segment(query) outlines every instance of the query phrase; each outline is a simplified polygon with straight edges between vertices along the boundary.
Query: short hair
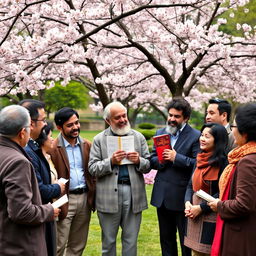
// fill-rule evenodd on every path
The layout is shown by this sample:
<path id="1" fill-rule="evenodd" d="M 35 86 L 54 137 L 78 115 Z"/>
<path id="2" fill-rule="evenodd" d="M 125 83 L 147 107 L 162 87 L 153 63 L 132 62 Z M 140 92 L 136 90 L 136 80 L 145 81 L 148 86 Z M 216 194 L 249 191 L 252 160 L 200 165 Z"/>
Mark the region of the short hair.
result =
<path id="1" fill-rule="evenodd" d="M 60 109 L 55 113 L 55 115 L 54 120 L 56 125 L 62 127 L 64 123 L 70 119 L 73 115 L 76 115 L 79 120 L 79 114 L 73 109 L 69 107 L 64 107 Z"/>
<path id="2" fill-rule="evenodd" d="M 53 131 L 53 123 L 51 122 L 47 122 L 47 124 L 42 130 L 39 136 L 36 140 L 37 144 L 38 142 L 39 147 L 42 147 L 47 139 L 48 135 L 49 135 L 50 131 Z"/>
<path id="3" fill-rule="evenodd" d="M 115 106 L 118 106 L 124 109 L 126 112 L 127 114 L 127 109 L 122 103 L 118 101 L 115 101 L 110 103 L 104 108 L 103 115 L 103 119 L 105 120 L 109 118 L 110 118 L 110 116 L 111 108 Z"/>
<path id="4" fill-rule="evenodd" d="M 26 108 L 29 112 L 31 119 L 32 120 L 36 120 L 39 116 L 38 108 L 39 109 L 44 109 L 45 107 L 45 103 L 38 100 L 32 99 L 25 99 L 21 101 L 18 104 Z"/>
<path id="5" fill-rule="evenodd" d="M 237 128 L 240 134 L 247 134 L 247 137 L 248 141 L 256 141 L 256 103 L 251 103 L 240 107 L 237 109 L 235 118 L 236 122 Z"/>
<path id="6" fill-rule="evenodd" d="M 217 123 L 207 123 L 203 125 L 201 129 L 201 133 L 205 128 L 210 128 L 210 133 L 214 138 L 214 148 L 213 153 L 210 158 L 209 161 L 210 164 L 214 166 L 219 166 L 219 165 L 226 156 L 227 149 L 228 143 L 228 134 L 226 129 L 224 126 Z"/>
<path id="7" fill-rule="evenodd" d="M 192 111 L 190 104 L 184 98 L 180 97 L 174 97 L 171 102 L 167 105 L 167 111 L 168 111 L 172 108 L 173 108 L 179 111 L 182 111 L 183 116 L 185 119 L 189 119 Z"/>
<path id="8" fill-rule="evenodd" d="M 12 138 L 18 135 L 22 128 L 29 128 L 30 126 L 30 117 L 29 113 L 27 109 L 21 106 L 17 105 L 11 105 L 2 109 L 0 113 L 0 134 L 5 137 Z"/>
<path id="9" fill-rule="evenodd" d="M 217 104 L 218 106 L 218 110 L 220 114 L 220 115 L 224 113 L 225 111 L 227 114 L 227 122 L 229 122 L 230 121 L 231 111 L 232 110 L 231 105 L 227 100 L 216 98 L 209 100 L 209 104 Z"/>

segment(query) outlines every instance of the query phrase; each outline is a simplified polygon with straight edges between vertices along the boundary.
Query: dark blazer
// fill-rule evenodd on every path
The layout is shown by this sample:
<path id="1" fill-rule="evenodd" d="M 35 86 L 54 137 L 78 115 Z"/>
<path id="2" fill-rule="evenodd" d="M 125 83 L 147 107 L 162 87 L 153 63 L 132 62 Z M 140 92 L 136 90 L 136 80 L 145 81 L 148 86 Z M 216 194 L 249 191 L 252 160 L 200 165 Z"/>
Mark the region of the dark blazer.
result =
<path id="1" fill-rule="evenodd" d="M 217 206 L 219 215 L 224 221 L 221 256 L 231 255 L 236 256 L 240 256 L 244 255 L 248 256 L 252 256 L 256 255 L 256 246 L 254 233 L 256 229 L 256 154 L 251 154 L 246 156 L 239 161 L 231 183 L 231 186 L 228 200 L 223 201 L 219 201 Z"/>
<path id="2" fill-rule="evenodd" d="M 0 221 L 0 255 L 9 256 L 17 255 L 36 256 L 43 256 L 47 255 L 45 236 L 44 222 L 53 220 L 53 207 L 49 204 L 43 206 L 34 169 L 25 152 L 18 144 L 4 137 L 0 136 Z"/>
<path id="3" fill-rule="evenodd" d="M 155 148 L 154 146 L 153 148 L 150 160 L 151 164 L 151 168 L 158 170 L 156 176 L 154 185 L 152 193 L 151 204 L 154 206 L 159 208 L 163 203 L 167 209 L 177 211 L 184 211 L 184 197 L 187 185 L 191 176 L 192 171 L 195 163 L 195 159 L 197 154 L 199 150 L 199 140 L 200 132 L 197 130 L 192 128 L 190 125 L 186 124 L 186 125 L 180 134 L 178 139 L 175 144 L 174 148 L 177 153 L 176 157 L 174 162 L 168 162 L 163 164 L 159 164 L 158 159 Z M 157 131 L 155 135 L 167 134 L 166 129 L 162 128 Z"/>
<path id="4" fill-rule="evenodd" d="M 69 180 L 70 178 L 70 167 L 68 158 L 64 144 L 61 134 L 60 133 L 57 139 L 55 139 L 53 148 L 50 153 L 52 161 L 53 162 L 59 177 L 60 178 L 62 177 Z M 80 141 L 83 160 L 84 174 L 85 179 L 86 181 L 86 185 L 88 189 L 87 202 L 90 207 L 91 207 L 93 211 L 95 208 L 95 180 L 91 175 L 88 170 L 89 155 L 91 144 L 89 141 L 79 137 L 79 141 Z M 66 218 L 68 211 L 68 203 L 61 207 L 61 211 L 59 217 L 60 221 Z M 69 194 L 69 182 L 67 182 L 66 187 L 66 192 L 68 196 Z"/>
<path id="5" fill-rule="evenodd" d="M 59 185 L 57 184 L 51 184 L 51 178 L 50 167 L 48 162 L 44 156 L 41 150 L 36 142 L 30 139 L 26 147 L 25 148 L 26 153 L 28 154 L 36 172 L 36 174 L 43 203 L 47 203 L 52 202 L 52 199 L 59 197 L 61 194 L 61 190 Z"/>
<path id="6" fill-rule="evenodd" d="M 39 148 L 37 143 L 31 139 L 30 139 L 25 149 L 25 150 L 29 157 L 35 169 L 42 201 L 44 204 L 51 203 L 53 199 L 59 197 L 61 194 L 61 190 L 59 184 L 51 184 L 51 173 L 49 164 L 47 160 L 44 156 L 41 149 Z M 46 239 L 48 254 L 48 256 L 56 256 L 56 239 L 55 232 L 54 221 L 46 223 Z"/>

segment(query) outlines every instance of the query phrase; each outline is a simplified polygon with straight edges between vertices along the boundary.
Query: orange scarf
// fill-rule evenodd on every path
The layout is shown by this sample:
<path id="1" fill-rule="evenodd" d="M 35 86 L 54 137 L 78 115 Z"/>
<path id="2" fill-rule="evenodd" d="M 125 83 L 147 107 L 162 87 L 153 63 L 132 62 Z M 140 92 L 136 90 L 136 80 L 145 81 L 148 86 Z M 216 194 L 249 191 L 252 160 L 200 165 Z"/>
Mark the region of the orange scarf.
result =
<path id="1" fill-rule="evenodd" d="M 193 188 L 194 191 L 198 191 L 200 189 L 204 190 L 205 192 L 209 193 L 209 185 L 204 181 L 211 181 L 218 180 L 218 176 L 220 168 L 215 166 L 211 166 L 209 163 L 209 158 L 211 157 L 212 153 L 213 152 L 202 152 L 197 155 L 197 161 L 196 168 L 194 172 L 192 180 Z"/>
<path id="2" fill-rule="evenodd" d="M 254 153 L 256 153 L 256 143 L 255 141 L 251 141 L 247 143 L 240 147 L 236 147 L 236 148 L 229 152 L 228 157 L 228 161 L 229 163 L 221 175 L 219 182 L 220 196 L 219 198 L 222 200 L 222 197 L 226 186 L 227 186 L 230 175 L 232 170 L 236 165 L 244 156 Z"/>

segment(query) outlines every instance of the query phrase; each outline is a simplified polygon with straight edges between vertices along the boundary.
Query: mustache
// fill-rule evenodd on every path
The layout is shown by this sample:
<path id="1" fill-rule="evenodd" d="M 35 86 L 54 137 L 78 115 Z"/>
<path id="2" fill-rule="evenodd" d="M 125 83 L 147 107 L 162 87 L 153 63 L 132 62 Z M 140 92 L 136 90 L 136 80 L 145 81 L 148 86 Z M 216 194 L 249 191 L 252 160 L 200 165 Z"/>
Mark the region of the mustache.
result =
<path id="1" fill-rule="evenodd" d="M 179 124 L 175 121 L 168 121 L 168 125 L 173 125 L 177 126 Z"/>
<path id="2" fill-rule="evenodd" d="M 71 133 L 76 132 L 80 132 L 80 131 L 79 127 L 78 129 L 75 129 L 71 131 Z"/>

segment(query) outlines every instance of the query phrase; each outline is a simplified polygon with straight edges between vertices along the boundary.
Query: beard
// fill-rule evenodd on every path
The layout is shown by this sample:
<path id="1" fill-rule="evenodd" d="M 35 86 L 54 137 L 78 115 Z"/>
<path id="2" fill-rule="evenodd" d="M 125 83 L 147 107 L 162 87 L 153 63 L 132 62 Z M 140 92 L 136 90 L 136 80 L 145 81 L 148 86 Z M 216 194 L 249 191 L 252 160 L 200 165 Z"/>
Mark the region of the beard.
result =
<path id="1" fill-rule="evenodd" d="M 128 121 L 126 125 L 124 126 L 126 127 L 120 128 L 118 128 L 111 126 L 111 129 L 113 132 L 114 133 L 117 135 L 122 136 L 128 134 L 131 129 L 130 123 Z"/>
<path id="2" fill-rule="evenodd" d="M 175 121 L 167 121 L 166 125 L 166 129 L 167 133 L 172 135 L 176 135 L 176 134 L 181 128 L 184 124 L 184 122 L 180 123 L 180 124 Z"/>

